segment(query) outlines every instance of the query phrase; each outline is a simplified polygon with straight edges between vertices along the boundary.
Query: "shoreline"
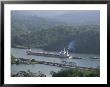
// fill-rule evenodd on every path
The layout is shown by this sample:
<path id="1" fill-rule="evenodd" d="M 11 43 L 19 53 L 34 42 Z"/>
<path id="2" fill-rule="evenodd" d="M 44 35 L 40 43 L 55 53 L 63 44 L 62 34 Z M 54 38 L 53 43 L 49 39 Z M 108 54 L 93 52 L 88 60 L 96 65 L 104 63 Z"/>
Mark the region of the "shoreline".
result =
<path id="1" fill-rule="evenodd" d="M 96 53 L 89 53 L 77 52 L 69 52 L 71 55 L 71 53 L 80 54 L 86 54 L 95 55 L 99 55 L 100 57 L 100 54 Z M 50 50 L 45 50 L 41 48 L 30 48 L 33 49 L 40 49 L 47 52 L 58 52 L 60 51 Z M 11 47 L 11 48 L 24 49 L 30 49 L 27 47 Z"/>

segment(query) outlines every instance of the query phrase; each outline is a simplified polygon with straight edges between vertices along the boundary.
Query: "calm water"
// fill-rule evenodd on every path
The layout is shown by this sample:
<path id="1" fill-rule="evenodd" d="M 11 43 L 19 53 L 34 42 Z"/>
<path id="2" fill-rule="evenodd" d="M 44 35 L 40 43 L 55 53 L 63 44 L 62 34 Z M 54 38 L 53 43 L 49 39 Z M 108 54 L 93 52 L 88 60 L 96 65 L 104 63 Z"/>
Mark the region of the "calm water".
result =
<path id="1" fill-rule="evenodd" d="M 37 56 L 31 55 L 27 55 L 26 52 L 27 49 L 23 49 L 13 48 L 11 50 L 12 55 L 19 58 L 21 57 L 22 58 L 30 59 L 34 59 L 42 61 L 54 62 L 58 63 L 62 63 L 62 61 L 73 62 L 77 63 L 78 66 L 87 67 L 95 67 L 100 66 L 100 60 L 98 59 L 91 59 L 87 57 L 100 57 L 99 55 L 89 54 L 69 54 L 72 56 L 83 57 L 83 59 L 63 59 L 59 58 L 47 57 Z M 57 72 L 63 68 L 55 67 L 55 66 L 41 65 L 43 64 L 28 65 L 23 64 L 17 65 L 13 64 L 11 68 L 11 70 L 12 74 L 17 73 L 19 71 L 27 71 L 29 68 L 32 72 L 37 73 L 39 71 L 40 71 L 46 75 L 47 76 L 51 76 L 50 73 L 50 71 L 54 71 Z M 32 51 L 36 52 L 40 52 L 43 50 L 39 49 L 32 49 Z"/>

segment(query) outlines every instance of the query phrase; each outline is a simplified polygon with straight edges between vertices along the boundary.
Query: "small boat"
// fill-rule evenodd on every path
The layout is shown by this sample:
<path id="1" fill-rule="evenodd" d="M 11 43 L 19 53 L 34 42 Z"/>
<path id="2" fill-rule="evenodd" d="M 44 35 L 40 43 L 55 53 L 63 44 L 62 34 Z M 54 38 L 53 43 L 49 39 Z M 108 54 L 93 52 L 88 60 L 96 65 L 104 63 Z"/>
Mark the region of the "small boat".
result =
<path id="1" fill-rule="evenodd" d="M 72 57 L 72 59 L 82 59 L 82 57 Z"/>
<path id="2" fill-rule="evenodd" d="M 46 52 L 32 52 L 30 48 L 27 52 L 26 50 L 27 55 L 34 55 L 38 56 L 51 57 L 64 58 L 69 58 L 69 59 L 73 57 L 69 55 L 68 50 L 65 50 L 65 47 L 63 51 L 62 50 L 58 53 L 54 53 Z"/>
<path id="3" fill-rule="evenodd" d="M 99 59 L 99 57 L 88 57 L 91 59 Z"/>

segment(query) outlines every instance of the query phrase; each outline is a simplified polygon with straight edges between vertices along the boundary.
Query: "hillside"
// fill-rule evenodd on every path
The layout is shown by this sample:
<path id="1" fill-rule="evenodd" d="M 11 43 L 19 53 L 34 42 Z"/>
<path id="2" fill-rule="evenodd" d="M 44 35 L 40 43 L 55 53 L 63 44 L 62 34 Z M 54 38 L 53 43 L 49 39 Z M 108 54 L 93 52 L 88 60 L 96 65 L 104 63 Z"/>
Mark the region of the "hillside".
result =
<path id="1" fill-rule="evenodd" d="M 68 25 L 72 25 L 74 26 L 78 25 L 76 26 L 81 25 L 99 25 L 100 23 L 100 14 L 99 13 L 101 12 L 97 11 L 75 11 L 71 12 L 72 11 L 69 12 L 61 15 L 57 15 L 53 17 L 47 17 L 53 20 L 59 20 L 60 22 L 64 22 L 68 24 Z"/>
<path id="2" fill-rule="evenodd" d="M 69 51 L 79 53 L 100 53 L 100 28 L 98 24 L 99 23 L 94 24 L 90 24 L 90 22 L 87 25 L 86 21 L 85 24 L 80 25 L 74 24 L 76 25 L 71 25 L 70 20 L 68 23 L 64 21 L 64 23 L 60 18 L 64 19 L 63 18 L 65 16 L 59 17 L 62 15 L 54 15 L 53 19 L 52 16 L 50 17 L 39 16 L 39 15 L 31 13 L 31 11 L 29 14 L 24 12 L 24 13 L 22 12 L 12 11 L 11 18 L 11 43 L 12 47 L 26 47 L 37 48 L 41 48 L 47 50 L 58 51 L 64 48 L 65 47 L 69 49 Z M 65 19 L 70 17 L 71 16 L 67 16 Z M 88 20 L 90 21 L 92 20 Z M 93 21 L 93 18 L 92 19 Z"/>

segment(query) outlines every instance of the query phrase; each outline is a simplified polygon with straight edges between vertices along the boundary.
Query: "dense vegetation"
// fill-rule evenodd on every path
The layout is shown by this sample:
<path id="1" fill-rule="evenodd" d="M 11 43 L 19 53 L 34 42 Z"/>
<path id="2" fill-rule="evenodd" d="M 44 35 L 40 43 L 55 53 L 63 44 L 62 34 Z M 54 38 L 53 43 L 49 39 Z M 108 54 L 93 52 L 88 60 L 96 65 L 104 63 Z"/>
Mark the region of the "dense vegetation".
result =
<path id="1" fill-rule="evenodd" d="M 46 50 L 52 50 L 58 51 L 64 48 L 65 47 L 69 49 L 69 51 L 73 52 L 82 53 L 99 53 L 100 51 L 100 29 L 99 25 L 77 25 L 79 26 L 69 25 L 64 23 L 58 22 L 52 20 L 44 19 L 46 18 L 42 18 L 35 16 L 25 15 L 12 14 L 12 23 L 11 28 L 12 26 L 11 39 L 11 43 L 12 47 L 27 48 L 27 47 L 36 48 L 42 48 Z"/>
<path id="2" fill-rule="evenodd" d="M 100 76 L 100 72 L 99 68 L 95 69 L 79 69 L 78 68 L 74 69 L 62 70 L 56 73 L 54 72 L 52 73 L 52 77 L 99 77 Z"/>
<path id="3" fill-rule="evenodd" d="M 38 73 L 34 73 L 29 70 L 25 71 L 20 71 L 15 74 L 10 75 L 13 77 L 46 77 L 46 75 L 39 71 Z"/>
<path id="4" fill-rule="evenodd" d="M 27 65 L 32 64 L 42 64 L 42 62 L 38 61 L 37 61 L 34 59 L 30 59 L 18 58 L 14 57 L 16 56 L 11 55 L 11 64 L 18 64 L 16 65 L 21 64 L 29 64 Z"/>
<path id="5" fill-rule="evenodd" d="M 49 73 L 53 76 L 51 77 L 99 77 L 100 75 L 100 69 L 99 68 L 95 69 L 88 69 L 84 68 L 86 69 L 80 69 L 76 68 L 74 69 L 69 69 L 63 70 L 56 72 L 52 71 Z M 29 70 L 25 71 L 20 71 L 15 74 L 10 75 L 13 77 L 46 77 L 46 75 L 39 71 L 38 73 L 34 73 Z"/>

